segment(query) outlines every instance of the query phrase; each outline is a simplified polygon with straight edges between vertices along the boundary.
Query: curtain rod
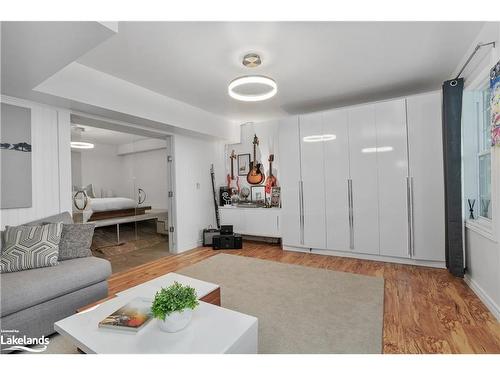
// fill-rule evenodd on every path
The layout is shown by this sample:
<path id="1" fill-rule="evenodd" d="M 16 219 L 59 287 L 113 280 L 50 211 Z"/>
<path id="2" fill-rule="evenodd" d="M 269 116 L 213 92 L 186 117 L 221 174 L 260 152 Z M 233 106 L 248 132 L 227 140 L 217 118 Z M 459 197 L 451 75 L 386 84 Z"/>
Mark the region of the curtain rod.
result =
<path id="1" fill-rule="evenodd" d="M 477 45 L 472 53 L 466 61 L 465 63 L 457 75 L 455 79 L 456 80 L 458 79 L 464 70 L 481 47 L 487 46 L 489 45 L 493 45 L 494 48 L 496 43 L 495 41 L 491 41 L 493 42 L 484 43 L 480 43 Z"/>

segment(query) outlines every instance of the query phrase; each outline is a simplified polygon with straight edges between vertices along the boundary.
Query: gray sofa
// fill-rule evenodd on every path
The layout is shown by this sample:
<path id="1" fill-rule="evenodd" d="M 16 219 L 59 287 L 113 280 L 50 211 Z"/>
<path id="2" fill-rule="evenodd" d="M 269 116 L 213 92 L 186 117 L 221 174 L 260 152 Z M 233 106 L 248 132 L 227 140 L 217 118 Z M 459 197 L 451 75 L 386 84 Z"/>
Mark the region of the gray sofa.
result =
<path id="1" fill-rule="evenodd" d="M 57 266 L 40 268 L 17 272 L 0 274 L 0 325 L 2 330 L 15 330 L 19 331 L 15 336 L 41 337 L 43 335 L 47 336 L 54 333 L 54 323 L 59 320 L 71 315 L 79 308 L 108 296 L 108 285 L 107 280 L 111 273 L 111 264 L 106 260 L 94 257 L 86 257 L 62 261 Z M 71 215 L 67 212 L 42 219 L 26 224 L 36 224 L 44 222 L 54 222 L 73 223 Z"/>

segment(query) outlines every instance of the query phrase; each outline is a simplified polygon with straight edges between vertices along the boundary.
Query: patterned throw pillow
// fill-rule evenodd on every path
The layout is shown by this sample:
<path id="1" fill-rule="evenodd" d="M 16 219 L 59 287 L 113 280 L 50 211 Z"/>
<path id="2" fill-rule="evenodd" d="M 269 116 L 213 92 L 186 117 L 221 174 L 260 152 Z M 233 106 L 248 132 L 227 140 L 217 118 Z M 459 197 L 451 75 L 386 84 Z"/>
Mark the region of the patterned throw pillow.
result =
<path id="1" fill-rule="evenodd" d="M 5 273 L 37 268 L 58 265 L 59 244 L 63 225 L 62 223 L 52 223 L 39 226 L 23 226 L 11 227 L 7 226 L 4 235 L 4 247 L 0 259 L 0 272 Z"/>
<path id="2" fill-rule="evenodd" d="M 60 261 L 77 258 L 93 256 L 90 247 L 91 247 L 95 224 L 63 224 L 61 239 L 59 245 L 59 259 Z"/>

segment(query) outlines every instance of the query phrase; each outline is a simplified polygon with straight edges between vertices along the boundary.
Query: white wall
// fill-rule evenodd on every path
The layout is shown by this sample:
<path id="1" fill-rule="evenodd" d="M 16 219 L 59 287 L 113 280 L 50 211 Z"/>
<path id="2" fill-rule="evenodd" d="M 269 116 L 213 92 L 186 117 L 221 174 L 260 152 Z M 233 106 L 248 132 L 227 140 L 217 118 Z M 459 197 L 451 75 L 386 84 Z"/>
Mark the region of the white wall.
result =
<path id="1" fill-rule="evenodd" d="M 71 211 L 70 138 L 70 116 L 69 111 L 14 98 L 2 96 L 2 102 L 30 108 L 32 124 L 31 132 L 32 154 L 32 208 L 4 209 L 0 210 L 0 225 L 2 229 L 7 225 L 17 225 L 64 211 Z"/>
<path id="2" fill-rule="evenodd" d="M 122 179 L 125 177 L 134 182 L 135 186 L 144 190 L 146 194 L 146 201 L 142 204 L 151 206 L 155 209 L 167 209 L 167 196 L 168 192 L 167 187 L 167 151 L 165 147 L 163 149 L 141 152 L 119 156 L 122 161 L 123 174 Z M 133 198 L 136 198 L 135 192 Z"/>
<path id="3" fill-rule="evenodd" d="M 500 320 L 500 245 L 498 241 L 500 230 L 500 147 L 492 148 L 492 206 L 493 220 L 491 228 L 488 230 L 468 224 L 465 230 L 465 246 L 467 271 L 465 277 L 466 281 L 495 316 Z M 470 67 L 463 74 L 466 89 L 479 79 L 487 79 L 487 72 L 500 58 L 500 22 L 486 24 L 469 50 L 464 56 L 461 63 L 457 65 L 457 72 L 463 64 L 477 43 L 484 42 L 496 41 L 496 48 L 487 47 L 486 51 L 480 51 L 472 61 Z"/>
<path id="4" fill-rule="evenodd" d="M 210 164 L 214 163 L 217 185 L 220 185 L 224 175 L 224 145 L 222 141 L 216 141 L 179 135 L 174 135 L 175 166 L 175 201 L 177 216 L 176 228 L 177 246 L 177 252 L 183 252 L 201 245 L 202 230 L 210 225 L 215 226 L 215 217 L 210 172 Z"/>
<path id="5" fill-rule="evenodd" d="M 77 151 L 81 156 L 81 185 L 93 184 L 96 197 L 101 197 L 101 190 L 111 190 L 117 196 L 123 196 L 131 198 L 133 191 L 133 182 L 129 176 L 125 177 L 121 157 L 116 155 L 117 146 L 113 145 L 95 143 L 94 149 L 82 149 Z"/>

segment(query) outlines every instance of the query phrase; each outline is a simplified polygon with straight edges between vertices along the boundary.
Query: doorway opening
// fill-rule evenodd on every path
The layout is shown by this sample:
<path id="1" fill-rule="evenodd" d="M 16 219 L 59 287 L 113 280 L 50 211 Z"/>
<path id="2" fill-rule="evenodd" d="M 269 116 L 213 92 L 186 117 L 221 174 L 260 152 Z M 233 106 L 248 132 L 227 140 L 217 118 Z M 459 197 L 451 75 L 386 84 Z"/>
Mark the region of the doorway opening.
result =
<path id="1" fill-rule="evenodd" d="M 175 239 L 170 230 L 174 227 L 173 223 L 172 142 L 170 135 L 164 134 L 103 120 L 90 119 L 80 115 L 72 115 L 71 142 L 71 165 L 73 208 L 73 218 L 75 222 L 95 224 L 95 229 L 91 249 L 93 255 L 110 260 L 113 273 L 119 273 L 158 259 L 170 256 L 175 249 Z"/>

